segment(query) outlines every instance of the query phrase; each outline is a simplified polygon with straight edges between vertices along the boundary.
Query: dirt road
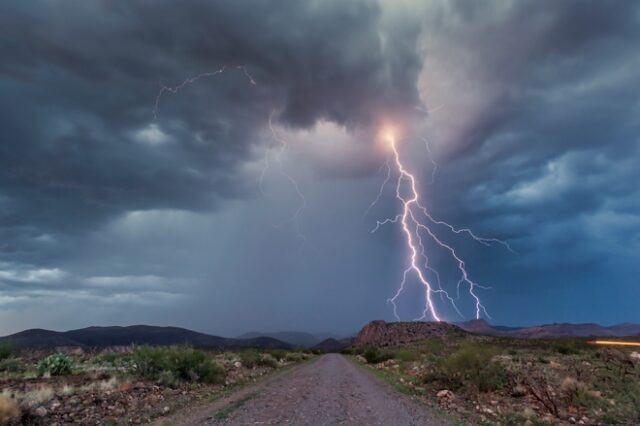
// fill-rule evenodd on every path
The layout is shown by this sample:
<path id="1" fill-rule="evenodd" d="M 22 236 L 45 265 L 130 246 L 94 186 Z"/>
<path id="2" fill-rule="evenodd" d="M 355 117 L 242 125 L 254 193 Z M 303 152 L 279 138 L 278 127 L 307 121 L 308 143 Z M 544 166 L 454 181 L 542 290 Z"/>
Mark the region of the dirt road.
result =
<path id="1" fill-rule="evenodd" d="M 406 426 L 410 425 L 437 426 L 450 424 L 445 419 L 433 413 L 426 407 L 402 395 L 341 355 L 332 354 L 323 356 L 318 360 L 302 366 L 254 389 L 246 389 L 240 392 L 237 398 L 228 400 L 222 407 L 219 402 L 200 409 L 187 418 L 176 419 L 170 424 L 189 425 L 294 425 L 298 426 L 345 425 L 380 425 Z"/>

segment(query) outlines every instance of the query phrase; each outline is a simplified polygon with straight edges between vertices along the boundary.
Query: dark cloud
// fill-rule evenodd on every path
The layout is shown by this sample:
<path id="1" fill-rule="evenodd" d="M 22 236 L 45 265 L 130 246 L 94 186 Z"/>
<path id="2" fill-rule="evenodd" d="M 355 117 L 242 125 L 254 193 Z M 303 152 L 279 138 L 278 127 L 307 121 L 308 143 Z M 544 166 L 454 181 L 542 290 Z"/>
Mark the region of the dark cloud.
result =
<path id="1" fill-rule="evenodd" d="M 0 262 L 0 306 L 36 306 L 35 301 L 69 297 L 68 311 L 81 302 L 97 305 L 96 321 L 139 317 L 114 315 L 143 299 L 161 306 L 182 301 L 171 318 L 186 325 L 197 323 L 194 311 L 205 317 L 213 305 L 224 317 L 251 310 L 241 324 L 247 327 L 279 307 L 282 320 L 339 327 L 342 318 L 353 328 L 372 317 L 389 314 L 385 305 L 402 261 L 393 229 L 371 237 L 360 216 L 381 183 L 373 178 L 381 155 L 369 140 L 382 117 L 392 117 L 427 136 L 441 165 L 436 183 L 423 189 L 435 216 L 508 240 L 521 256 L 458 241 L 476 278 L 495 287 L 484 295 L 498 322 L 522 323 L 548 320 L 633 319 L 630 308 L 608 315 L 581 308 L 553 317 L 579 294 L 604 296 L 603 281 L 631 292 L 639 247 L 640 80 L 639 73 L 640 9 L 634 1 L 417 2 L 413 5 L 368 1 L 278 1 L 227 2 L 199 0 L 179 3 L 164 1 L 66 3 L 59 1 L 17 2 L 0 14 Z M 257 198 L 258 166 L 273 141 L 266 126 L 272 114 L 280 132 L 307 144 L 287 160 L 309 196 L 302 222 L 315 246 L 313 254 L 290 255 L 290 235 L 273 230 L 271 212 L 292 203 L 286 181 L 273 186 L 269 198 Z M 409 162 L 429 180 L 423 142 L 416 138 L 402 146 Z M 161 85 L 176 86 L 189 77 L 224 67 L 226 72 L 185 86 L 177 93 L 163 92 L 154 120 L 154 107 Z M 392 197 L 384 196 L 370 218 L 396 211 Z M 328 306 L 355 307 L 341 318 L 321 319 Z M 423 104 L 435 110 L 426 117 L 415 108 Z M 443 277 L 456 282 L 443 258 Z M 181 298 L 188 293 L 200 300 L 190 305 Z M 148 309 L 150 317 L 162 320 L 167 316 Z M 602 306 L 621 302 L 611 296 Z"/>
<path id="2" fill-rule="evenodd" d="M 379 5 L 371 2 L 281 2 L 276 7 L 270 2 L 227 2 L 193 1 L 178 7 L 172 2 L 147 1 L 123 4 L 105 1 L 79 5 L 71 11 L 55 2 L 41 2 L 14 5 L 0 18 L 4 43 L 0 44 L 2 84 L 2 126 L 5 131 L 1 155 L 3 193 L 15 203 L 11 213 L 3 219 L 13 225 L 38 222 L 53 228 L 62 228 L 72 219 L 71 229 L 126 210 L 157 208 L 203 209 L 212 207 L 221 199 L 241 196 L 249 191 L 238 177 L 237 164 L 251 157 L 252 146 L 264 143 L 259 134 L 273 109 L 284 124 L 308 128 L 321 118 L 349 126 L 366 126 L 386 104 L 410 110 L 418 101 L 415 83 L 420 63 L 415 50 L 417 30 L 381 33 Z M 176 85 L 188 77 L 226 65 L 230 71 L 208 80 L 203 80 L 176 96 L 166 92 L 160 102 L 158 121 L 153 120 L 152 111 L 159 84 Z M 244 66 L 260 84 L 253 88 L 237 65 Z M 154 132 L 157 140 L 143 140 Z"/>

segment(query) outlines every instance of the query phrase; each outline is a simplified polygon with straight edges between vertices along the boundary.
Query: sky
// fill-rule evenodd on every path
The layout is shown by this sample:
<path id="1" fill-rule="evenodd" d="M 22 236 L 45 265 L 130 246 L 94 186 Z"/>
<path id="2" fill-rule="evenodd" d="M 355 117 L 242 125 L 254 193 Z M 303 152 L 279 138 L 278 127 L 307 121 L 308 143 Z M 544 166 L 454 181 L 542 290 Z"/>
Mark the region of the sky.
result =
<path id="1" fill-rule="evenodd" d="M 437 236 L 456 248 L 472 278 L 484 287 L 476 289 L 488 313 L 481 316 L 497 325 L 524 325 L 557 322 L 640 323 L 640 72 L 640 3 L 633 1 L 374 1 L 364 0 L 192 1 L 179 3 L 165 0 L 113 1 L 36 0 L 4 4 L 0 23 L 0 335 L 34 327 L 62 330 L 95 325 L 174 325 L 231 337 L 249 331 L 297 330 L 350 334 L 372 319 L 394 320 L 388 299 L 394 295 L 409 260 L 406 240 L 398 223 L 388 223 L 372 234 L 377 222 L 396 215 L 401 209 L 392 185 L 386 185 L 374 206 L 392 153 L 379 142 L 380 128 L 391 125 L 399 130 L 397 147 L 404 165 L 415 175 L 421 201 L 435 218 L 509 244 L 515 253 L 498 244 L 487 246 L 432 224 Z M 439 270 L 442 287 L 455 297 L 459 273 L 447 252 L 425 237 L 430 266 Z M 398 305 L 398 316 L 409 321 L 421 315 L 425 295 L 418 281 L 410 276 Z M 463 285 L 457 301 L 461 316 L 444 300 L 435 299 L 444 320 L 474 319 L 474 304 Z"/>

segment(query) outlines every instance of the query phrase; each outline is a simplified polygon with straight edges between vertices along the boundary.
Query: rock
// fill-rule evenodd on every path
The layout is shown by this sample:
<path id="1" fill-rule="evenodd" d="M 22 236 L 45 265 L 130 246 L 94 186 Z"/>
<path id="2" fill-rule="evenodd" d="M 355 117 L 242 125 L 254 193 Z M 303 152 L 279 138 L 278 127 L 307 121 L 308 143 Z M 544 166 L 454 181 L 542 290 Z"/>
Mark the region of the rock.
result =
<path id="1" fill-rule="evenodd" d="M 526 395 L 527 393 L 527 391 L 525 387 L 521 385 L 517 385 L 512 389 L 511 394 L 511 396 L 514 397 L 522 397 Z"/>
<path id="2" fill-rule="evenodd" d="M 357 361 L 362 362 L 360 363 L 365 363 L 367 362 L 365 358 L 361 355 L 357 355 L 356 357 Z"/>
<path id="3" fill-rule="evenodd" d="M 631 352 L 631 355 L 630 353 L 629 358 L 635 361 L 640 361 L 640 353 L 633 351 L 635 352 Z"/>
<path id="4" fill-rule="evenodd" d="M 166 414 L 170 412 L 170 407 L 166 406 L 164 408 L 163 406 L 162 413 L 165 414 Z"/>
<path id="5" fill-rule="evenodd" d="M 453 392 L 449 390 L 445 389 L 437 392 L 436 397 L 442 399 L 453 399 L 455 396 Z"/>
<path id="6" fill-rule="evenodd" d="M 34 412 L 34 414 L 38 417 L 45 417 L 48 413 L 47 409 L 45 407 L 39 406 L 41 407 L 36 408 Z"/>
<path id="7" fill-rule="evenodd" d="M 529 407 L 525 407 L 523 411 L 522 409 L 522 414 L 524 417 L 529 419 L 534 417 L 536 416 L 536 412 L 531 408 Z"/>
<path id="8" fill-rule="evenodd" d="M 563 365 L 553 360 L 551 360 L 548 365 L 549 365 L 550 368 L 555 369 L 563 369 Z"/>
<path id="9" fill-rule="evenodd" d="M 236 369 L 240 369 L 242 367 L 242 363 L 239 361 L 235 361 L 237 362 L 233 362 L 235 363 L 233 364 Z"/>

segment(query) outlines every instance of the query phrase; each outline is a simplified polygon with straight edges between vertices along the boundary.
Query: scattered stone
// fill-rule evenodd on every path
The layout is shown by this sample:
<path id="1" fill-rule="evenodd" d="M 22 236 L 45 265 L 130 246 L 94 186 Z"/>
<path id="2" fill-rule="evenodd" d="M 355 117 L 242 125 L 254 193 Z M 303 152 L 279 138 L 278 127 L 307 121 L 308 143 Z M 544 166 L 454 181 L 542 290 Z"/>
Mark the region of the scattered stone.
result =
<path id="1" fill-rule="evenodd" d="M 517 385 L 512 389 L 511 396 L 519 398 L 525 396 L 527 393 L 527 391 L 525 387 L 521 385 Z"/>
<path id="2" fill-rule="evenodd" d="M 34 412 L 34 414 L 38 417 L 44 417 L 46 416 L 48 412 L 46 408 L 41 406 L 37 408 L 36 408 Z"/>
<path id="3" fill-rule="evenodd" d="M 449 390 L 445 389 L 437 392 L 436 397 L 442 399 L 453 399 L 455 396 L 453 392 Z"/>

